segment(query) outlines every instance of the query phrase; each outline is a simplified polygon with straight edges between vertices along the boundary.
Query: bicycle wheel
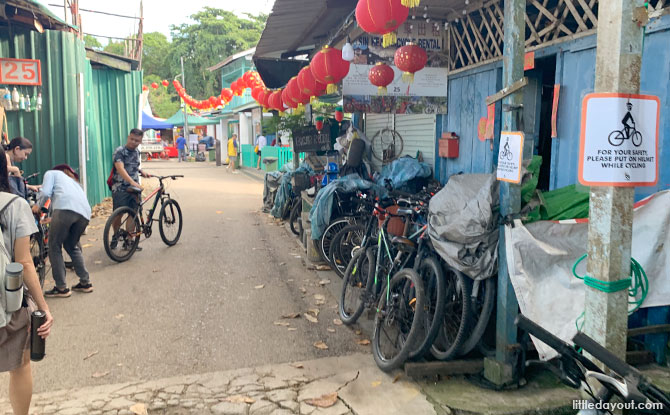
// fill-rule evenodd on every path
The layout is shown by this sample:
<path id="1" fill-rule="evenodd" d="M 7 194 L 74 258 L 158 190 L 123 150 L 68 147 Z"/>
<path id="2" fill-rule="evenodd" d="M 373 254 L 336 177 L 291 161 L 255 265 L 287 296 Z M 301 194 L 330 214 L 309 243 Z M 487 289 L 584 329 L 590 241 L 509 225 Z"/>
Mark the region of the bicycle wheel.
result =
<path id="1" fill-rule="evenodd" d="M 639 147 L 642 143 L 642 136 L 640 132 L 639 131 L 635 131 L 633 135 L 631 137 L 632 142 L 634 146 Z"/>
<path id="2" fill-rule="evenodd" d="M 514 154 L 510 151 L 508 152 L 507 153 L 506 157 L 508 161 L 512 161 L 513 155 Z"/>
<path id="3" fill-rule="evenodd" d="M 349 263 L 344 274 L 340 299 L 338 307 L 340 318 L 345 325 L 354 325 L 364 310 L 368 294 L 369 282 L 372 277 L 374 270 L 373 266 L 374 262 L 373 251 L 362 249 L 357 252 Z"/>
<path id="4" fill-rule="evenodd" d="M 361 247 L 365 233 L 365 226 L 358 224 L 346 226 L 334 236 L 330 249 L 330 262 L 334 271 L 342 278 L 346 269 L 354 254 Z"/>
<path id="5" fill-rule="evenodd" d="M 347 225 L 351 224 L 352 218 L 339 218 L 335 220 L 328 226 L 319 240 L 319 253 L 323 261 L 328 262 L 329 264 L 330 251 L 331 243 L 335 235 L 342 229 Z"/>
<path id="6" fill-rule="evenodd" d="M 475 348 L 479 343 L 488 325 L 496 300 L 495 296 L 496 290 L 496 279 L 492 277 L 482 281 L 474 281 L 466 277 L 470 290 L 470 311 L 468 316 L 470 329 L 466 335 L 466 339 L 461 347 L 460 353 L 463 355 L 467 354 Z"/>
<path id="7" fill-rule="evenodd" d="M 624 133 L 621 131 L 614 131 L 609 134 L 608 139 L 609 143 L 613 146 L 620 146 L 623 142 L 625 138 L 624 137 Z"/>
<path id="8" fill-rule="evenodd" d="M 46 253 L 43 235 L 41 231 L 35 233 L 30 236 L 30 250 L 34 265 L 39 279 L 40 285 L 43 289 L 47 271 L 46 260 Z"/>
<path id="9" fill-rule="evenodd" d="M 115 210 L 109 218 L 106 223 L 103 235 L 103 242 L 106 253 L 113 260 L 117 262 L 124 262 L 131 258 L 138 246 L 142 228 L 139 217 L 136 211 L 127 207 L 122 207 Z M 114 226 L 115 222 L 118 227 Z"/>
<path id="10" fill-rule="evenodd" d="M 382 371 L 388 372 L 401 366 L 406 361 L 420 331 L 418 327 L 422 318 L 425 304 L 423 285 L 419 276 L 414 270 L 407 268 L 400 271 L 393 276 L 388 287 L 382 290 L 375 318 L 372 346 L 375 362 Z"/>
<path id="11" fill-rule="evenodd" d="M 435 340 L 430 350 L 432 355 L 439 360 L 448 360 L 457 356 L 464 341 L 466 336 L 470 303 L 469 299 L 470 295 L 468 286 L 465 279 L 466 277 L 459 271 L 448 268 L 445 271 L 446 291 L 445 302 L 445 311 L 441 327 Z"/>
<path id="12" fill-rule="evenodd" d="M 418 359 L 424 356 L 430 349 L 441 328 L 445 310 L 445 278 L 440 264 L 434 257 L 429 256 L 422 259 L 418 269 L 418 274 L 422 281 L 425 291 L 425 302 L 422 322 L 420 327 L 422 336 L 418 336 L 416 347 L 410 351 L 409 359 Z"/>
<path id="13" fill-rule="evenodd" d="M 300 198 L 294 205 L 291 211 L 290 216 L 289 223 L 291 231 L 297 236 L 301 235 L 302 231 L 302 220 L 301 216 L 302 210 L 302 202 Z"/>
<path id="14" fill-rule="evenodd" d="M 182 213 L 179 205 L 174 199 L 167 199 L 163 201 L 159 217 L 159 232 L 164 243 L 169 246 L 175 245 L 179 240 L 182 230 Z"/>

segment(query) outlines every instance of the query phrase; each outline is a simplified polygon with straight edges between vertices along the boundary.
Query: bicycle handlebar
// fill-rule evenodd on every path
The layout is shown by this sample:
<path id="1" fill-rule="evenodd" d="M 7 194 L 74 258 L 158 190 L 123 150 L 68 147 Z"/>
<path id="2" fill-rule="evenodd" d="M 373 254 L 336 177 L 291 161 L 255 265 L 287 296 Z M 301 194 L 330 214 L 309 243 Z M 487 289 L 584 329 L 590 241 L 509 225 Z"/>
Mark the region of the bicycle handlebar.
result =
<path id="1" fill-rule="evenodd" d="M 185 176 L 183 175 L 175 175 L 159 176 L 155 175 L 151 177 L 157 178 L 162 181 L 162 180 L 169 179 L 176 180 L 176 178 L 182 178 Z"/>
<path id="2" fill-rule="evenodd" d="M 39 176 L 40 172 L 36 172 L 24 178 L 25 183 L 26 182 L 38 176 Z"/>
<path id="3" fill-rule="evenodd" d="M 640 377 L 641 375 L 639 371 L 626 363 L 596 342 L 584 333 L 578 332 L 573 338 L 573 342 L 579 347 L 583 349 L 590 354 L 596 359 L 602 362 L 616 373 L 622 377 L 630 377 L 628 376 Z"/>

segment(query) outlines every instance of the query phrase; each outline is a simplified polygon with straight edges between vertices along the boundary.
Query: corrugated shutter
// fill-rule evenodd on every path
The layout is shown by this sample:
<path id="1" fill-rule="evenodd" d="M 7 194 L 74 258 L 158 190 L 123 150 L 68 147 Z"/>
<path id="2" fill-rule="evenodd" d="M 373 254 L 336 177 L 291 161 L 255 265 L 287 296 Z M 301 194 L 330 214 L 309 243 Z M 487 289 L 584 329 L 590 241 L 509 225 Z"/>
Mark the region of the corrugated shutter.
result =
<path id="1" fill-rule="evenodd" d="M 400 156 L 408 155 L 414 157 L 417 155 L 417 151 L 421 151 L 425 162 L 428 163 L 434 170 L 435 164 L 436 115 L 416 115 L 366 114 L 366 134 L 368 138 L 372 140 L 379 130 L 386 128 L 394 129 L 402 136 L 403 142 L 403 149 Z M 379 140 L 373 140 L 373 149 L 375 153 L 381 155 L 381 148 L 378 147 Z M 373 164 L 376 170 L 380 170 L 382 166 L 380 161 L 373 157 Z"/>
<path id="2" fill-rule="evenodd" d="M 436 115 L 399 115 L 395 115 L 395 129 L 403 137 L 403 150 L 401 155 L 408 155 L 416 158 L 417 150 L 422 153 L 425 162 L 429 164 L 434 171 L 435 165 L 435 151 L 436 129 Z"/>
<path id="3" fill-rule="evenodd" d="M 394 115 L 390 114 L 365 114 L 365 134 L 371 141 L 375 135 L 381 130 L 385 128 L 394 129 Z M 373 157 L 372 162 L 375 170 L 381 170 L 381 161 L 380 161 Z M 379 147 L 374 149 L 375 154 L 381 155 L 381 148 Z"/>

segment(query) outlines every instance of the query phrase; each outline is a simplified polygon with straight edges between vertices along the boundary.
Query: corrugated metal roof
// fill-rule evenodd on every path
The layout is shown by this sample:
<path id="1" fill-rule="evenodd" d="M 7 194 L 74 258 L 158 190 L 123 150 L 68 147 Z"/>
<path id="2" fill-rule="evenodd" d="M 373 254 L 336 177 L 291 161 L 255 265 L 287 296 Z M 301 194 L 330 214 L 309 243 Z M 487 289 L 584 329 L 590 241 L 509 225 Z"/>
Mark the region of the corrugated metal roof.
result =
<path id="1" fill-rule="evenodd" d="M 214 71 L 225 66 L 234 61 L 240 58 L 248 55 L 252 55 L 256 52 L 256 48 L 251 48 L 228 57 L 221 62 L 211 67 L 207 68 L 210 71 Z"/>
<path id="2" fill-rule="evenodd" d="M 355 8 L 357 0 L 276 0 L 256 50 L 254 57 L 279 57 L 283 52 L 299 50 L 318 44 L 326 38 L 331 30 L 338 26 Z"/>

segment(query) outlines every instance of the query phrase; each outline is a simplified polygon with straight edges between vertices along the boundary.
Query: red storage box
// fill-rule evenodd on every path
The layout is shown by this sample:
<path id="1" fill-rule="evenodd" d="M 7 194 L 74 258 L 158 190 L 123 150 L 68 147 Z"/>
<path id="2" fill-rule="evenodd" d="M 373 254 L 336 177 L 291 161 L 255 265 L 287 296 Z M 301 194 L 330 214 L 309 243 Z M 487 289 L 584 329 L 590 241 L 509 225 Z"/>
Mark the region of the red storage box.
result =
<path id="1" fill-rule="evenodd" d="M 459 136 L 452 132 L 447 133 L 443 133 L 442 137 L 439 141 L 439 156 L 445 158 L 459 158 Z"/>

